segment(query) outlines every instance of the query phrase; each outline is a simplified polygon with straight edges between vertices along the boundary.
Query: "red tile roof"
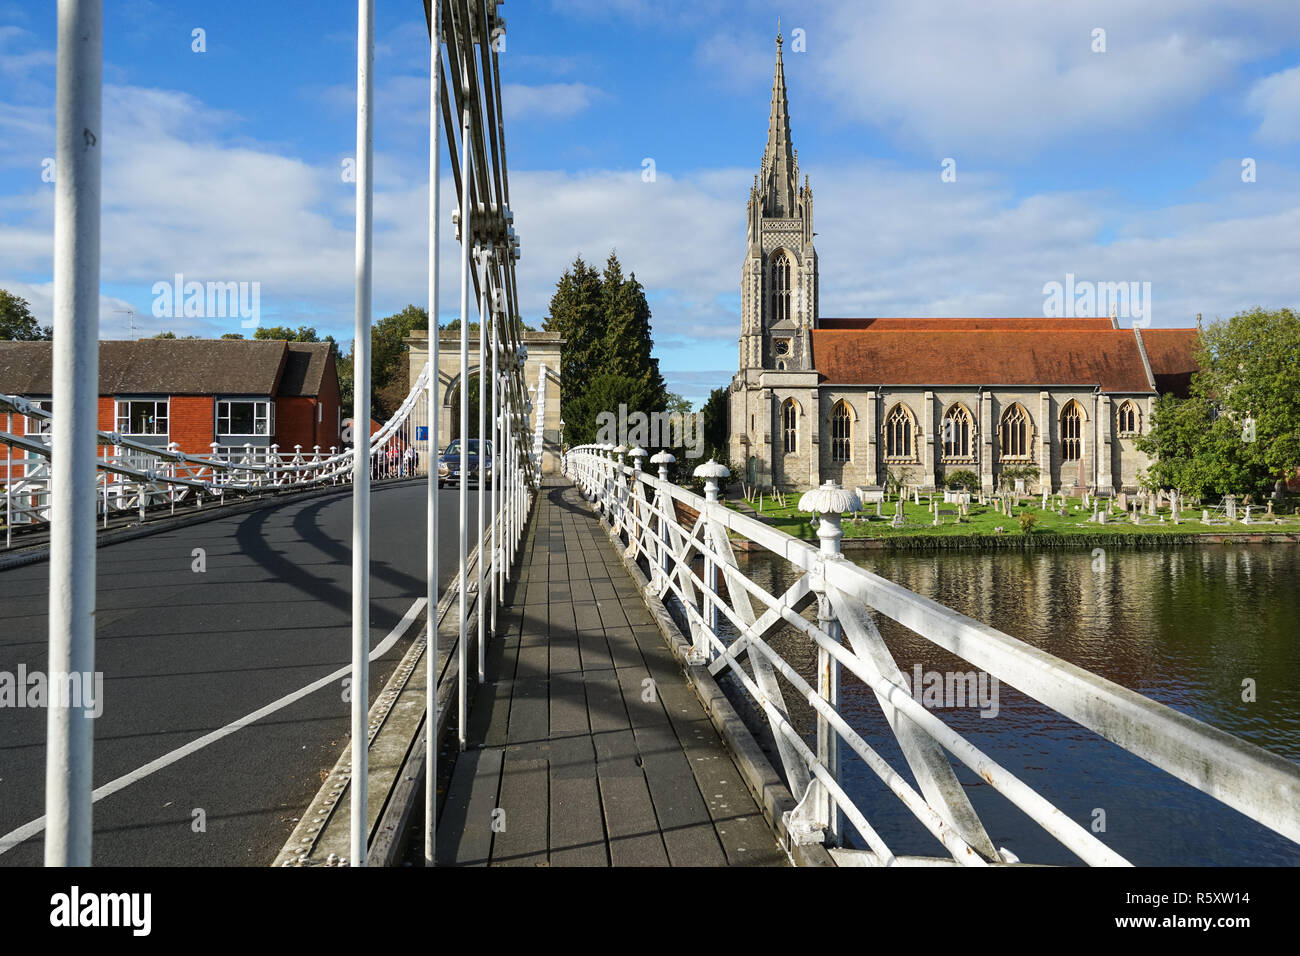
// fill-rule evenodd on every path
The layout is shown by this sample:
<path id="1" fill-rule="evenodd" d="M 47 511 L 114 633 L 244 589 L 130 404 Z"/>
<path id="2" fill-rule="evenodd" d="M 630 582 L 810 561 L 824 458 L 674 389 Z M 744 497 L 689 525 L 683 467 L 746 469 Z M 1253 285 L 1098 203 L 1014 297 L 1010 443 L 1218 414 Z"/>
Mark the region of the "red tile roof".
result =
<path id="1" fill-rule="evenodd" d="M 1142 331 L 1142 340 L 1160 393 L 1171 392 L 1181 398 L 1188 395 L 1192 375 L 1200 369 L 1195 357 L 1200 345 L 1198 329 L 1147 329 Z"/>
<path id="2" fill-rule="evenodd" d="M 1116 328 L 1109 317 L 1064 317 L 1056 318 L 1038 317 L 917 317 L 818 318 L 818 328 L 831 329 L 856 329 L 878 331 L 898 330 L 903 331 L 930 330 L 942 331 L 969 330 L 1101 330 L 1108 331 Z"/>
<path id="3" fill-rule="evenodd" d="M 813 366 L 829 384 L 933 385 L 990 386 L 999 385 L 1100 387 L 1105 392 L 1152 393 L 1151 387 L 1132 329 L 1113 330 L 1105 318 L 1106 328 L 1062 329 L 1054 325 L 1047 328 L 957 328 L 944 331 L 923 327 L 931 323 L 968 322 L 976 320 L 923 319 L 890 321 L 912 323 L 907 330 L 896 328 L 839 329 L 821 328 L 812 331 Z M 1061 320 L 1023 320 L 1008 321 L 1053 323 Z"/>

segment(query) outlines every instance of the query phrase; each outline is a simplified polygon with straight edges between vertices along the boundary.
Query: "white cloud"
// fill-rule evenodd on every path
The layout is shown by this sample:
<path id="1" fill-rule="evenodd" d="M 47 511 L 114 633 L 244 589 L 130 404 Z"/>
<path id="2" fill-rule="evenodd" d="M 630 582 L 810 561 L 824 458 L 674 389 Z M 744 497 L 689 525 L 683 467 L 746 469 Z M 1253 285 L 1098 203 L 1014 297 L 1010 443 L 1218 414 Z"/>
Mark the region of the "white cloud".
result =
<path id="1" fill-rule="evenodd" d="M 1262 141 L 1270 143 L 1290 143 L 1300 140 L 1300 65 L 1271 75 L 1259 81 L 1249 92 L 1246 103 L 1248 109 L 1262 116 L 1257 134 Z"/>
<path id="2" fill-rule="evenodd" d="M 851 8 L 830 0 L 812 0 L 784 22 L 787 38 L 795 26 L 805 29 L 806 53 L 796 53 L 786 44 L 786 69 L 795 99 L 817 104 L 826 122 L 869 126 L 909 148 L 939 150 L 939 155 L 990 154 L 1003 158 L 1026 157 L 1073 137 L 1136 134 L 1177 112 L 1193 109 L 1212 93 L 1232 83 L 1245 64 L 1280 51 L 1300 30 L 1300 8 L 1288 0 L 1260 0 L 1247 6 L 1213 1 L 1190 6 L 1178 0 L 1102 0 L 1084 5 L 1041 4 L 1015 0 L 935 0 L 881 0 Z M 697 57 L 717 72 L 724 89 L 749 88 L 771 79 L 772 33 L 761 11 L 778 12 L 772 4 L 755 2 L 721 28 L 706 29 L 697 46 Z M 1105 30 L 1106 52 L 1093 52 L 1093 30 Z"/>
<path id="3" fill-rule="evenodd" d="M 545 119 L 568 118 L 585 110 L 604 95 L 599 89 L 583 82 L 530 85 L 507 83 L 502 86 L 502 104 L 507 121 L 527 121 L 533 119 Z"/>

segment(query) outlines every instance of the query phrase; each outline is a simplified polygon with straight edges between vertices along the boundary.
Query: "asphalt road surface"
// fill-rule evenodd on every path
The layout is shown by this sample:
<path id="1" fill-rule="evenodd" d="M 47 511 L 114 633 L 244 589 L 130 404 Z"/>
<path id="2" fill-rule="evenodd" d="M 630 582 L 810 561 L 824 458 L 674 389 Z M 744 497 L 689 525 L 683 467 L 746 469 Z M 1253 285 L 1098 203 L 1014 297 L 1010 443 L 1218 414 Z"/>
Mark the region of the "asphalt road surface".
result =
<path id="1" fill-rule="evenodd" d="M 95 722 L 94 782 L 97 789 L 116 781 L 122 786 L 95 803 L 93 862 L 97 865 L 266 865 L 272 861 L 348 741 L 349 711 L 342 680 L 334 680 L 277 710 L 158 769 L 147 765 L 350 665 L 351 495 L 346 493 L 284 504 L 105 547 L 98 552 L 96 669 L 103 673 L 103 711 Z M 425 484 L 414 482 L 372 490 L 371 648 L 398 629 L 401 638 L 371 666 L 371 700 L 390 675 L 420 627 L 408 613 L 425 592 Z M 46 710 L 0 706 L 0 866 L 42 864 Z M 0 572 L 0 672 L 46 670 L 48 562 Z M 457 489 L 440 491 L 439 577 L 444 584 L 456 572 Z M 206 551 L 206 572 L 193 571 L 195 548 Z M 474 527 L 476 492 L 470 489 L 470 520 Z"/>

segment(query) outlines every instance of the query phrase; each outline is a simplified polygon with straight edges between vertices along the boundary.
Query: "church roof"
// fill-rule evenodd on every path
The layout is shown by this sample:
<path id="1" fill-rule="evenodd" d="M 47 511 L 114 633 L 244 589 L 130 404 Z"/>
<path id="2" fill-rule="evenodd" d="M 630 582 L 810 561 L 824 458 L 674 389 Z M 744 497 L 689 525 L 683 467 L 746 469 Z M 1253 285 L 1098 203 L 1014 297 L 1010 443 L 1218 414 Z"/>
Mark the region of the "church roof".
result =
<path id="1" fill-rule="evenodd" d="M 1061 386 L 1098 387 L 1102 392 L 1153 393 L 1133 329 L 1115 329 L 1108 318 L 1103 326 L 1072 327 L 1072 323 L 1096 321 L 1084 319 L 888 319 L 860 328 L 819 328 L 812 331 L 812 361 L 824 384 L 992 386 Z M 1195 370 L 1195 330 L 1160 330 L 1178 335 L 1155 335 L 1160 356 L 1157 388 Z M 1150 330 L 1143 333 L 1144 344 L 1150 342 Z"/>
<path id="2" fill-rule="evenodd" d="M 823 318 L 817 319 L 819 328 L 840 329 L 869 329 L 873 331 L 900 330 L 1037 330 L 1113 330 L 1118 326 L 1108 317 L 1063 317 L 1059 318 L 1041 317 L 916 317 Z"/>
<path id="3" fill-rule="evenodd" d="M 1192 374 L 1199 369 L 1194 357 L 1200 347 L 1199 332 L 1195 329 L 1144 329 L 1141 335 L 1158 391 L 1162 393 L 1171 392 L 1182 399 L 1188 396 Z"/>

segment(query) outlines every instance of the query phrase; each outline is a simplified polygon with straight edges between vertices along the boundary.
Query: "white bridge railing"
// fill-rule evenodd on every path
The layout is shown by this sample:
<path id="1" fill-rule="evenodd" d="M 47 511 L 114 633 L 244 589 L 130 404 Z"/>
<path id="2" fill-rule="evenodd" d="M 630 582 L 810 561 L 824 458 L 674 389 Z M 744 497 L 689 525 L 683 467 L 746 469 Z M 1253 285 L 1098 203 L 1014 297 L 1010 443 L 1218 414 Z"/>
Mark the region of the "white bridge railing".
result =
<path id="1" fill-rule="evenodd" d="M 151 445 L 117 433 L 100 431 L 97 440 L 104 454 L 98 459 L 97 510 L 106 525 L 112 512 L 137 513 L 142 518 L 151 510 L 189 505 L 201 509 L 205 498 L 218 504 L 247 495 L 293 491 L 352 481 L 354 450 L 331 447 L 326 454 L 317 445 L 307 454 L 296 444 L 291 453 L 282 452 L 278 445 L 221 447 L 213 441 L 211 455 L 185 454 L 175 443 Z M 55 415 L 22 397 L 0 394 L 0 446 L 6 446 L 0 460 L 4 475 L 0 520 L 5 525 L 5 547 L 13 546 L 13 530 L 49 525 L 51 502 L 51 426 Z M 424 476 L 440 450 L 430 446 L 427 402 L 430 368 L 428 363 L 395 414 L 370 439 L 371 478 L 380 479 Z M 13 422 L 18 415 L 26 419 L 25 435 L 15 434 Z"/>
<path id="2" fill-rule="evenodd" d="M 610 532 L 647 571 L 653 594 L 682 609 L 688 623 L 692 663 L 732 674 L 769 720 L 791 792 L 799 803 L 784 821 L 794 842 L 842 845 L 844 817 L 870 848 L 864 859 L 874 866 L 920 861 L 895 855 L 845 788 L 840 756 L 847 751 L 861 759 L 907 807 L 958 864 L 978 866 L 1019 861 L 1009 850 L 995 846 L 954 773 L 950 757 L 965 765 L 1088 865 L 1129 865 L 1127 860 L 938 718 L 914 697 L 872 618 L 874 612 L 898 622 L 934 644 L 1284 836 L 1300 843 L 1300 766 L 1124 688 L 858 567 L 840 554 L 841 514 L 857 508 L 854 494 L 830 482 L 802 496 L 800 510 L 818 515 L 820 549 L 726 507 L 717 501 L 718 481 L 729 472 L 712 460 L 694 471 L 707 482 L 703 499 L 666 480 L 670 454 L 655 455 L 659 478 L 640 470 L 645 451 L 615 447 L 604 445 L 575 447 L 565 455 L 565 471 L 609 521 Z M 870 687 L 920 788 L 906 781 L 851 724 L 838 700 L 841 667 Z M 732 547 L 733 537 L 753 542 L 800 573 L 786 592 L 773 595 L 740 572 Z M 816 651 L 816 674 L 799 674 L 769 643 L 774 630 L 787 624 Z M 785 700 L 792 691 L 816 712 L 816 737 L 811 744 L 794 728 Z M 815 603 L 815 620 L 800 612 Z"/>

